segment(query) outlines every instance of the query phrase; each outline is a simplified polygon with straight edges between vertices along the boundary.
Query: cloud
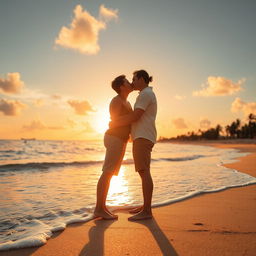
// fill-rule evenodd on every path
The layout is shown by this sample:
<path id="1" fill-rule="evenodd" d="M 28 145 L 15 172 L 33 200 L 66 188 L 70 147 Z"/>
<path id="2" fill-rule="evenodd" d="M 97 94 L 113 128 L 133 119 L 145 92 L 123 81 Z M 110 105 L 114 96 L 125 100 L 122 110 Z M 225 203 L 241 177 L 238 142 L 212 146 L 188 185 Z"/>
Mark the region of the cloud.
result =
<path id="1" fill-rule="evenodd" d="M 0 93 L 1 91 L 4 93 L 11 94 L 20 93 L 21 90 L 24 85 L 24 82 L 20 80 L 20 73 L 16 72 L 14 73 L 8 73 L 7 75 L 7 79 L 4 79 L 0 78 Z"/>
<path id="2" fill-rule="evenodd" d="M 209 76 L 206 84 L 202 85 L 202 90 L 193 92 L 193 96 L 201 96 L 205 97 L 212 96 L 222 96 L 231 95 L 238 92 L 242 90 L 242 86 L 245 81 L 245 79 L 241 79 L 236 83 L 235 83 L 230 80 L 223 77 L 219 77 Z"/>
<path id="3" fill-rule="evenodd" d="M 68 127 L 73 129 L 76 128 L 75 130 L 76 130 L 80 129 L 79 130 L 78 134 L 89 133 L 96 133 L 95 129 L 92 126 L 88 121 L 84 122 L 79 122 L 79 121 L 77 122 L 71 119 L 67 119 L 67 125 Z"/>
<path id="4" fill-rule="evenodd" d="M 35 130 L 44 130 L 49 129 L 56 130 L 63 129 L 62 127 L 54 126 L 48 126 L 44 124 L 41 120 L 34 120 L 28 125 L 23 125 L 23 129 L 26 130 L 32 131 Z"/>
<path id="5" fill-rule="evenodd" d="M 21 111 L 23 109 L 27 106 L 21 102 L 17 100 L 14 100 L 0 99 L 0 112 L 7 116 L 17 116 Z"/>
<path id="6" fill-rule="evenodd" d="M 58 37 L 55 41 L 55 44 L 59 45 L 65 48 L 69 48 L 80 52 L 84 54 L 96 54 L 100 51 L 100 47 L 98 43 L 100 29 L 101 30 L 106 28 L 106 22 L 103 21 L 92 16 L 90 13 L 83 9 L 81 5 L 77 5 L 74 9 L 74 17 L 69 27 L 63 26 L 60 31 Z M 112 18 L 117 18 L 117 10 L 112 10 L 108 9 L 102 5 L 100 7 L 100 16 L 105 18 L 107 20 L 114 19 Z"/>
<path id="7" fill-rule="evenodd" d="M 58 103 L 58 107 L 60 108 L 62 108 L 66 107 L 66 103 L 69 98 L 70 100 L 70 96 L 60 95 L 56 94 L 52 95 L 47 94 L 39 90 L 32 90 L 28 88 L 24 88 L 24 89 L 21 94 L 16 95 L 12 95 L 13 98 L 25 102 L 30 105 L 32 105 L 38 107 L 46 106 L 50 106 L 54 105 L 55 107 Z"/>
<path id="8" fill-rule="evenodd" d="M 252 113 L 252 114 L 256 114 L 256 102 L 248 102 L 248 103 L 243 101 L 239 98 L 237 97 L 232 103 L 231 107 L 231 111 L 233 112 L 237 112 L 241 111 L 247 116 Z"/>
<path id="9" fill-rule="evenodd" d="M 202 118 L 200 121 L 200 128 L 204 129 L 208 129 L 210 127 L 211 123 L 207 118 Z"/>
<path id="10" fill-rule="evenodd" d="M 183 118 L 176 118 L 178 119 L 173 119 L 172 122 L 177 129 L 184 129 L 188 128 Z"/>
<path id="11" fill-rule="evenodd" d="M 100 17 L 105 18 L 107 20 L 113 19 L 117 19 L 118 17 L 118 10 L 114 10 L 106 8 L 104 5 L 101 5 L 100 8 L 100 12 L 99 10 L 100 16 Z"/>
<path id="12" fill-rule="evenodd" d="M 44 123 L 39 120 L 34 120 L 28 125 L 24 125 L 23 128 L 27 130 L 40 130 L 47 129 L 47 127 Z"/>
<path id="13" fill-rule="evenodd" d="M 181 100 L 182 100 L 186 98 L 186 96 L 177 95 L 173 96 L 176 98 L 174 99 Z"/>
<path id="14" fill-rule="evenodd" d="M 94 110 L 89 103 L 90 102 L 85 101 L 73 100 L 69 100 L 68 103 L 71 107 L 75 109 L 76 114 L 81 115 L 87 115 L 89 111 L 90 112 L 94 112 Z"/>

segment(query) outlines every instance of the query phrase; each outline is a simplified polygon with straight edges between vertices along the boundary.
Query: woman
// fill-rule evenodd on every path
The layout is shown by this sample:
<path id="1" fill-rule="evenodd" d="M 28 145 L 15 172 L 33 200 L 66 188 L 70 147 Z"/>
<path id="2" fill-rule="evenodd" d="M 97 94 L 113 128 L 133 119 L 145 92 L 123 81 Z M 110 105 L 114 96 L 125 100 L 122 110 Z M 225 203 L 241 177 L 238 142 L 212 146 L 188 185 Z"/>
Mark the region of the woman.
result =
<path id="1" fill-rule="evenodd" d="M 109 211 L 106 207 L 106 200 L 111 179 L 113 175 L 118 175 L 119 170 L 124 156 L 127 142 L 129 138 L 131 127 L 130 125 L 127 125 L 114 128 L 109 128 L 106 132 L 104 138 L 104 143 L 106 150 L 105 159 L 102 171 L 102 175 L 99 179 L 97 186 L 97 200 L 95 209 L 94 213 L 94 217 L 101 217 L 104 219 L 116 219 L 118 215 L 115 215 Z M 109 108 L 110 112 L 111 120 L 114 121 L 121 117 L 121 116 L 126 115 L 132 112 L 132 108 L 130 104 L 127 100 L 127 98 L 132 89 L 131 85 L 124 75 L 116 77 L 112 83 L 112 87 L 118 95 L 114 97 L 111 101 Z"/>

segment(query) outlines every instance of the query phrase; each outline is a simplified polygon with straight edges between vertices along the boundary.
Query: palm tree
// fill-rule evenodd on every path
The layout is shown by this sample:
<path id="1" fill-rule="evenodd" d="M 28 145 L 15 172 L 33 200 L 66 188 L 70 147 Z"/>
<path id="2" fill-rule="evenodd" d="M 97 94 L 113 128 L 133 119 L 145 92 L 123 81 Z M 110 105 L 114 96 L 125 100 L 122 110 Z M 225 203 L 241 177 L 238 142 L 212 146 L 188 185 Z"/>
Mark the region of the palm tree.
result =
<path id="1" fill-rule="evenodd" d="M 240 134 L 240 130 L 239 129 L 241 122 L 238 118 L 237 120 L 232 122 L 229 129 L 230 136 L 234 138 L 236 137 L 238 138 Z"/>
<path id="2" fill-rule="evenodd" d="M 229 125 L 228 124 L 225 128 L 225 129 L 227 136 L 227 137 L 231 136 L 231 134 L 230 129 L 231 131 L 231 126 Z"/>
<path id="3" fill-rule="evenodd" d="M 256 137 L 256 115 L 254 115 L 251 113 L 248 117 L 249 121 L 248 125 L 249 131 L 249 137 L 252 138 Z"/>
<path id="4" fill-rule="evenodd" d="M 241 132 L 239 128 L 240 128 L 241 122 L 238 118 L 236 121 L 236 134 L 237 138 L 240 138 L 240 134 Z"/>
<path id="5" fill-rule="evenodd" d="M 216 133 L 216 138 L 218 139 L 220 135 L 221 130 L 222 132 L 222 127 L 218 124 L 215 129 Z"/>

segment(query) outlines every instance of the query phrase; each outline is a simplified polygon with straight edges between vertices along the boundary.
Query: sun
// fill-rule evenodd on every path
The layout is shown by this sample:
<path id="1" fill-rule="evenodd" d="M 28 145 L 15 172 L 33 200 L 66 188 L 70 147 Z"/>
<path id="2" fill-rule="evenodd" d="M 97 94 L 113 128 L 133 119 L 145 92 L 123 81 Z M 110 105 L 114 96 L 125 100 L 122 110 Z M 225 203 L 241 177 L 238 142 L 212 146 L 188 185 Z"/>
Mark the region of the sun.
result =
<path id="1" fill-rule="evenodd" d="M 110 118 L 109 114 L 108 109 L 104 108 L 99 111 L 96 117 L 94 123 L 93 121 L 93 126 L 97 133 L 104 134 L 108 128 L 108 123 L 109 125 Z"/>

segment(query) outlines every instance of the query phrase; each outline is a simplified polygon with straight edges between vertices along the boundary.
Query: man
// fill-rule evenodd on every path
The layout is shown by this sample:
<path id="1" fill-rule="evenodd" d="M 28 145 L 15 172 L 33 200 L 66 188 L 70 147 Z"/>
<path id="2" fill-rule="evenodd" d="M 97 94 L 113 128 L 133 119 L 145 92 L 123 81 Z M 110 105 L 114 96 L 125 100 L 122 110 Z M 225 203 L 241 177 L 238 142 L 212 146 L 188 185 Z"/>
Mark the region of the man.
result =
<path id="1" fill-rule="evenodd" d="M 106 206 L 106 200 L 108 192 L 111 179 L 113 175 L 118 175 L 121 164 L 125 153 L 127 141 L 128 141 L 131 128 L 130 125 L 125 125 L 114 128 L 110 128 L 105 132 L 104 139 L 104 143 L 106 150 L 105 158 L 102 170 L 102 173 L 98 181 L 97 188 L 97 199 L 95 208 L 94 213 L 94 217 L 100 217 L 104 219 L 111 220 L 116 219 L 118 216 L 109 211 Z M 114 91 L 118 94 L 112 99 L 109 107 L 111 119 L 114 120 L 133 112 L 130 104 L 127 100 L 128 95 L 132 91 L 132 87 L 124 75 L 122 75 L 115 78 L 111 85 Z"/>
<path id="2" fill-rule="evenodd" d="M 152 218 L 152 214 L 151 205 L 153 189 L 153 182 L 150 171 L 151 152 L 153 147 L 156 142 L 157 132 L 156 134 L 155 122 L 157 111 L 157 102 L 156 97 L 151 87 L 148 86 L 152 79 L 145 70 L 139 70 L 134 72 L 132 86 L 134 90 L 138 90 L 139 94 L 136 100 L 133 113 L 123 117 L 110 124 L 114 126 L 119 126 L 132 123 L 131 135 L 133 142 L 133 156 L 135 165 L 135 169 L 140 175 L 142 182 L 142 186 L 144 203 L 142 207 L 131 212 L 136 214 L 128 219 L 134 221 Z"/>

